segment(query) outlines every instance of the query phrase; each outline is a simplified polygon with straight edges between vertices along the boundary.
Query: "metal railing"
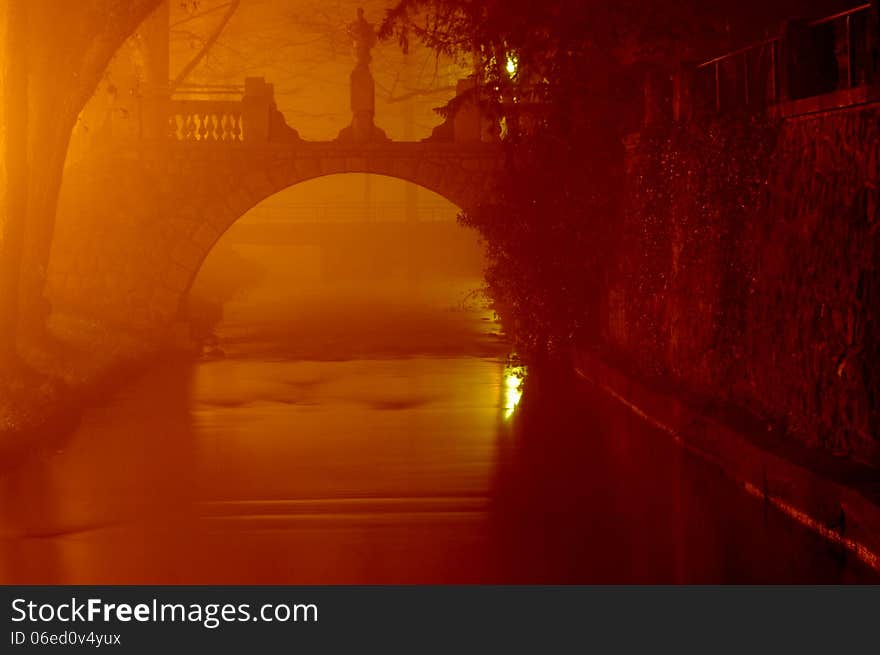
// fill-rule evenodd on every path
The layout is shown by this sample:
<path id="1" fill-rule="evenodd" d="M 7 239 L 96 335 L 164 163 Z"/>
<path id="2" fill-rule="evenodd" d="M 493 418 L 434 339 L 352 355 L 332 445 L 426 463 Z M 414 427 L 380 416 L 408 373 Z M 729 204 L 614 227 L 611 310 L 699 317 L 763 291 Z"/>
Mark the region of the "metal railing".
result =
<path id="1" fill-rule="evenodd" d="M 871 14 L 871 4 L 867 3 L 854 8 L 810 23 L 810 27 L 817 29 L 831 28 L 835 32 L 842 33 L 843 51 L 846 63 L 845 74 L 846 88 L 853 88 L 868 81 L 868 76 L 873 72 L 870 59 L 876 54 L 871 52 L 875 45 L 876 34 L 872 35 Z"/>
<path id="2" fill-rule="evenodd" d="M 732 98 L 745 107 L 766 105 L 778 102 L 780 93 L 779 74 L 779 57 L 781 37 L 774 37 L 698 64 L 696 82 L 698 89 L 698 96 L 704 98 L 710 97 L 714 110 L 720 112 Z"/>
<path id="3" fill-rule="evenodd" d="M 769 38 L 697 64 L 691 92 L 695 113 L 763 109 L 786 100 L 795 100 L 858 87 L 870 83 L 876 75 L 878 37 L 871 4 L 866 3 L 845 11 L 810 22 L 792 23 L 785 34 Z"/>

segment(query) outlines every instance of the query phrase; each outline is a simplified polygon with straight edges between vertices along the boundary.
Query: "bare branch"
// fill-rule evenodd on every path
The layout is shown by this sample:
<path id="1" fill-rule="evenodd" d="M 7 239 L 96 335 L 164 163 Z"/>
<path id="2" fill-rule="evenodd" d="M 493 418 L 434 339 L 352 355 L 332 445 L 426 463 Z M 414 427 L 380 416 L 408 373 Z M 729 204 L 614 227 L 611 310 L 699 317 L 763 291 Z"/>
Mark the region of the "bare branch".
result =
<path id="1" fill-rule="evenodd" d="M 170 84 L 170 91 L 173 93 L 176 88 L 183 82 L 205 57 L 212 46 L 217 40 L 233 15 L 240 5 L 240 0 L 231 0 L 219 24 L 211 35 L 207 38 L 198 52 L 188 64 L 181 71 Z"/>

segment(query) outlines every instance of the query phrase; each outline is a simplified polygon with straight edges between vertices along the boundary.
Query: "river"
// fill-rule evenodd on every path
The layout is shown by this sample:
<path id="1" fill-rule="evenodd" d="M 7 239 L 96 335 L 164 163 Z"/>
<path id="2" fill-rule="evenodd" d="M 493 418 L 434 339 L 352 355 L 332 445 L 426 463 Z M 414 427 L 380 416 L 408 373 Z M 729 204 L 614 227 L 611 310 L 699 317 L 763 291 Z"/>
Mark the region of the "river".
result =
<path id="1" fill-rule="evenodd" d="M 197 361 L 169 359 L 120 387 L 102 405 L 86 410 L 77 428 L 49 452 L 37 454 L 0 473 L 0 583 L 627 583 L 876 582 L 876 577 L 840 551 L 742 491 L 710 465 L 690 455 L 615 401 L 569 375 L 527 371 L 509 362 L 510 349 L 486 305 L 464 296 L 479 280 L 403 282 L 375 288 L 334 280 L 279 298 L 267 294 L 230 302 L 218 330 L 220 352 Z"/>

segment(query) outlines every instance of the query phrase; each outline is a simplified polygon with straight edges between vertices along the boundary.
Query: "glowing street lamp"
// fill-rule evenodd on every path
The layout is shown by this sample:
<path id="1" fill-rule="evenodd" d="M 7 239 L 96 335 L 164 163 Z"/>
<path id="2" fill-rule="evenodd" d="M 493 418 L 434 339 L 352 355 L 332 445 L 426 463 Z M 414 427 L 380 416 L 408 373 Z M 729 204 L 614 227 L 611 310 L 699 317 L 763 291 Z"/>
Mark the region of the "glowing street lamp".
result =
<path id="1" fill-rule="evenodd" d="M 509 77 L 513 78 L 516 74 L 518 67 L 518 61 L 517 57 L 513 54 L 508 54 L 506 61 L 506 70 Z"/>

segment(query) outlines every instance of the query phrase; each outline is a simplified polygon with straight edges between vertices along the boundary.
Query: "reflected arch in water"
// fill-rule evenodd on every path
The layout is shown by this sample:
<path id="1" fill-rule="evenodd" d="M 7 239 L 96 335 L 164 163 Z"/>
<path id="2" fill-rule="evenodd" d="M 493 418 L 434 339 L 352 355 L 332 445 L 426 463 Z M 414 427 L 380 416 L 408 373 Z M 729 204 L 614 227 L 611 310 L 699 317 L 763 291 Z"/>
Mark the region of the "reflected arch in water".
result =
<path id="1" fill-rule="evenodd" d="M 158 577 L 173 583 L 182 568 L 176 562 L 206 557 L 196 538 L 194 501 L 197 493 L 198 453 L 190 409 L 190 393 L 193 371 L 187 362 L 172 362 L 151 371 L 115 392 L 101 408 L 86 412 L 76 430 L 50 451 L 32 453 L 14 466 L 0 470 L 0 584 L 142 584 Z"/>

